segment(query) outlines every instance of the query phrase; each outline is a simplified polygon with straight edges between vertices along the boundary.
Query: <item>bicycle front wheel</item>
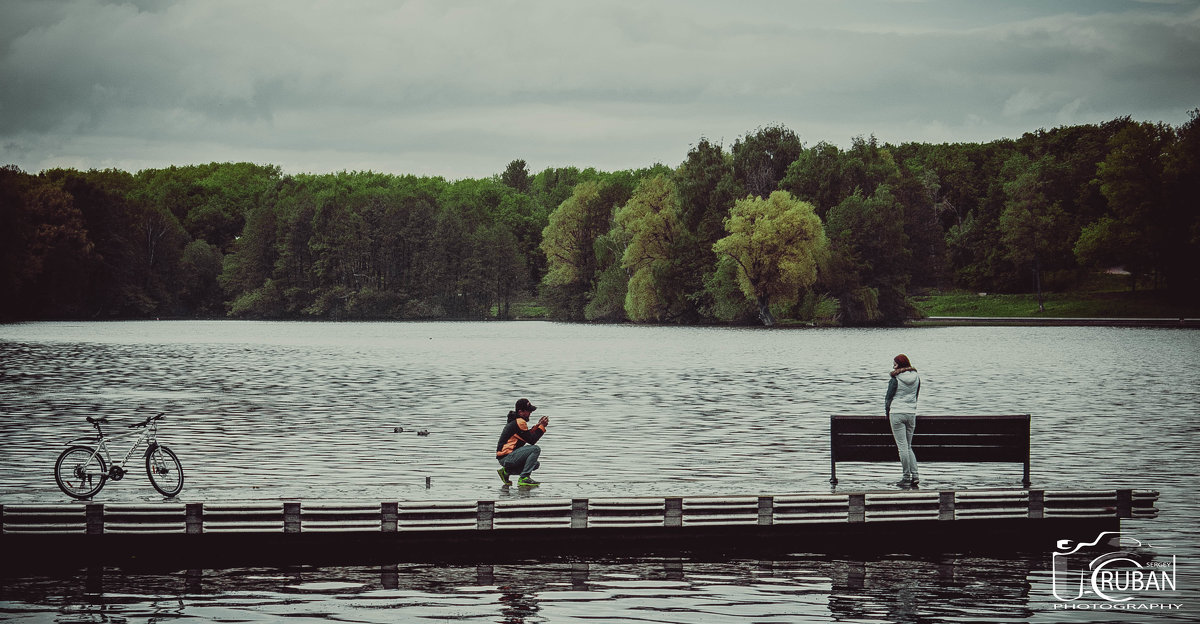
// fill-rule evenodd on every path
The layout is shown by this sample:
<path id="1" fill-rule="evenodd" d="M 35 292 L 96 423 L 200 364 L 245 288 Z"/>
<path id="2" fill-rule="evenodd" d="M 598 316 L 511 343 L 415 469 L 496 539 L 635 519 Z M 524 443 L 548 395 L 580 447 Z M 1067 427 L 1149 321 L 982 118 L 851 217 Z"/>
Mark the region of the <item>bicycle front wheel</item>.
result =
<path id="1" fill-rule="evenodd" d="M 89 499 L 99 492 L 106 482 L 108 471 L 105 461 L 97 449 L 81 446 L 71 446 L 61 453 L 55 464 L 55 479 L 61 490 L 69 496 L 78 499 Z"/>
<path id="2" fill-rule="evenodd" d="M 146 469 L 152 486 L 159 492 L 167 497 L 175 497 L 182 489 L 184 477 L 182 467 L 177 457 L 169 448 L 159 445 L 146 455 Z"/>

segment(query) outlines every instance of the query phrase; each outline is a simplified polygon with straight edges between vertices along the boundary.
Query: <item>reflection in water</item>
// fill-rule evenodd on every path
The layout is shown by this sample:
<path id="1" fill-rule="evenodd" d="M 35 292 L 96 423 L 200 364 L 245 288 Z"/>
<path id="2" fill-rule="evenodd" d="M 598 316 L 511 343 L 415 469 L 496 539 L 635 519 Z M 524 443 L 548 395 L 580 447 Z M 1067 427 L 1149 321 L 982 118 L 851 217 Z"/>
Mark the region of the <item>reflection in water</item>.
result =
<path id="1" fill-rule="evenodd" d="M 389 565 L 374 567 L 224 569 L 155 574 L 109 568 L 81 570 L 73 576 L 6 579 L 0 597 L 0 616 L 15 617 L 38 607 L 50 607 L 83 620 L 170 617 L 177 619 L 254 619 L 274 615 L 316 619 L 335 612 L 341 621 L 378 622 L 396 618 L 513 623 L 640 620 L 674 622 L 754 620 L 761 622 L 829 621 L 903 622 L 920 621 L 990 621 L 1030 617 L 1028 574 L 1041 565 L 1040 558 L 1024 556 L 1012 559 L 960 558 L 861 560 L 798 556 L 779 560 L 700 560 L 673 558 L 647 560 L 561 561 L 521 561 L 506 565 Z"/>

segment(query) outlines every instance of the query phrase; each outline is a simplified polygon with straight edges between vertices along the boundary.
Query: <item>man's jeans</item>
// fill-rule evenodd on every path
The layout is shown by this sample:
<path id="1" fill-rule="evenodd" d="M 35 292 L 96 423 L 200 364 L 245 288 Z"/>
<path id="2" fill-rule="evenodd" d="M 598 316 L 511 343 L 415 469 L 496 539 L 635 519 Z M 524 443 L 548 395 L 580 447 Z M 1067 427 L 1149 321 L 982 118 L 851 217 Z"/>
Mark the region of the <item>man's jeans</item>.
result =
<path id="1" fill-rule="evenodd" d="M 510 474 L 518 474 L 522 477 L 529 477 L 533 471 L 540 467 L 540 462 L 537 460 L 540 455 L 540 447 L 531 444 L 527 444 L 522 446 L 500 460 L 501 466 Z"/>
<path id="2" fill-rule="evenodd" d="M 918 471 L 916 459 L 911 446 L 916 424 L 916 414 L 906 414 L 893 411 L 890 415 L 890 424 L 898 450 L 904 478 L 918 479 Z"/>

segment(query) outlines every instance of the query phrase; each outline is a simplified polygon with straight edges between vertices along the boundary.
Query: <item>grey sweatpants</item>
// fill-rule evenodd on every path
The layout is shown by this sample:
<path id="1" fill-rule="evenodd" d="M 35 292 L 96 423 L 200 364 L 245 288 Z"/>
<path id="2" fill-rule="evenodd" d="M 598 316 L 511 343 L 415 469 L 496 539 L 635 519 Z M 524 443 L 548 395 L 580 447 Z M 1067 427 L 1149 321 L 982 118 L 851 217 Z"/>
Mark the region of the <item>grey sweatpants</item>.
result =
<path id="1" fill-rule="evenodd" d="M 916 424 L 916 413 L 908 414 L 892 411 L 889 420 L 898 451 L 904 478 L 918 479 L 918 469 L 915 455 L 911 446 Z"/>

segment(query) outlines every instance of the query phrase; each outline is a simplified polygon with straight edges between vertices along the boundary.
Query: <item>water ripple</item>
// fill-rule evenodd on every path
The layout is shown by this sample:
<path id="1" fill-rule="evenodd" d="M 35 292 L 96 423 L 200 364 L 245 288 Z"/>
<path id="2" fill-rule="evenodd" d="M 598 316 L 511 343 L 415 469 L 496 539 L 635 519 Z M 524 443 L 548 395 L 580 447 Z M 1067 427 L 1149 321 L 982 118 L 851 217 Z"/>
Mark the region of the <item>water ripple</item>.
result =
<path id="1" fill-rule="evenodd" d="M 399 500 L 750 494 L 828 491 L 828 415 L 836 413 L 881 413 L 891 356 L 906 352 L 922 372 L 921 410 L 926 413 L 1032 413 L 1034 484 L 1047 489 L 1134 487 L 1162 491 L 1161 518 L 1127 523 L 1143 537 L 1174 545 L 1181 559 L 1200 560 L 1197 493 L 1200 489 L 1200 332 L 1177 330 L 1086 327 L 779 330 L 570 325 L 549 323 L 287 323 L 230 322 L 35 323 L 0 326 L 0 502 L 64 502 L 51 477 L 54 460 L 68 438 L 88 434 L 85 416 L 108 416 L 114 432 L 152 412 L 168 412 L 160 437 L 179 454 L 186 473 L 183 501 L 298 498 Z M 398 595 L 384 582 L 386 598 L 351 585 L 368 581 L 337 576 L 279 581 L 266 594 L 181 597 L 188 618 L 255 619 L 276 614 L 317 618 L 305 609 L 351 598 L 368 607 L 338 607 L 372 622 L 394 602 L 427 618 L 493 622 L 498 609 L 512 608 L 542 622 L 592 617 L 695 622 L 715 618 L 787 621 L 778 605 L 823 618 L 835 611 L 843 621 L 888 621 L 909 617 L 895 602 L 849 584 L 830 595 L 831 569 L 810 566 L 803 576 L 733 574 L 725 563 L 710 580 L 702 568 L 666 582 L 637 566 L 621 579 L 619 567 L 590 573 L 583 589 L 569 576 L 540 586 L 535 612 L 491 586 L 457 578 L 443 596 L 420 584 L 413 595 Z M 533 493 L 506 492 L 495 478 L 494 443 L 513 401 L 527 395 L 552 419 L 538 476 L 545 484 Z M 921 468 L 926 488 L 1017 487 L 1020 466 L 993 464 L 932 464 Z M 994 599 L 998 604 L 1029 603 L 1007 589 L 989 598 L 992 576 L 976 587 L 958 577 L 942 580 L 971 598 L 910 607 L 926 621 L 968 619 Z M 839 464 L 840 489 L 884 488 L 898 476 L 898 464 Z M 117 503 L 161 500 L 138 471 L 105 489 L 98 500 Z M 911 573 L 868 566 L 865 572 L 907 578 Z M 159 601 L 134 596 L 142 613 Z M 889 586 L 889 591 L 929 591 L 917 580 L 917 587 Z M 1033 573 L 1015 571 L 1021 585 Z"/>

